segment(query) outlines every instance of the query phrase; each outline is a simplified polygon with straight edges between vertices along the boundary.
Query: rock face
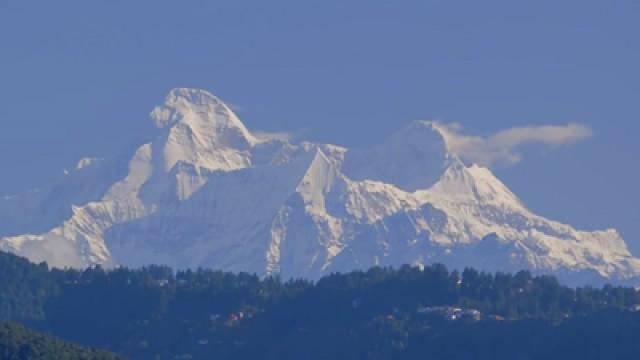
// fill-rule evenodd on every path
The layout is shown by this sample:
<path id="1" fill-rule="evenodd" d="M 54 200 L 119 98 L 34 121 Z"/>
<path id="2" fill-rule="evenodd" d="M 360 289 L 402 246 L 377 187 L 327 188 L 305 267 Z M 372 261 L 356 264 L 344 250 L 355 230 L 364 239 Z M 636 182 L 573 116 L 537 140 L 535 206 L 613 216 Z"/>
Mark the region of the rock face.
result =
<path id="1" fill-rule="evenodd" d="M 230 271 L 241 271 L 316 279 L 326 273 L 379 266 L 420 265 L 438 262 L 457 268 L 472 266 L 482 269 L 512 271 L 528 269 L 536 273 L 553 273 L 570 283 L 594 283 L 604 281 L 635 283 L 640 273 L 640 261 L 632 256 L 616 230 L 585 232 L 531 213 L 502 182 L 484 167 L 465 165 L 449 148 L 437 123 L 415 122 L 393 135 L 388 141 L 369 150 L 352 151 L 338 146 L 305 142 L 293 144 L 277 137 L 254 136 L 223 102 L 204 90 L 174 89 L 164 103 L 150 114 L 160 133 L 153 141 L 142 145 L 126 160 L 85 159 L 59 182 L 43 190 L 0 200 L 0 249 L 60 267 L 166 264 L 179 268 L 204 266 Z"/>

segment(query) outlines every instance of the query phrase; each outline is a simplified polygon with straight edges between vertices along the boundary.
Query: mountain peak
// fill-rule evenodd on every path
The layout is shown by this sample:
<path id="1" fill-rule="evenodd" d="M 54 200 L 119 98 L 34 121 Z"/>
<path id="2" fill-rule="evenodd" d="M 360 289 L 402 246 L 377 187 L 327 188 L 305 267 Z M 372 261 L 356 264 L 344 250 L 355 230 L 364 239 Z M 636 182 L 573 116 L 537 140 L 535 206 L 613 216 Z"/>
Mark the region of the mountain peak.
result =
<path id="1" fill-rule="evenodd" d="M 250 164 L 247 151 L 258 142 L 236 115 L 227 105 L 214 95 L 204 90 L 184 88 L 177 88 L 170 91 L 163 105 L 157 106 L 150 114 L 157 127 L 166 130 L 159 145 L 163 147 L 166 171 L 170 170 L 179 161 L 214 170 L 228 170 L 246 167 Z"/>
<path id="2" fill-rule="evenodd" d="M 427 189 L 439 179 L 444 170 L 450 155 L 444 136 L 433 122 L 423 121 L 415 121 L 395 132 L 388 141 L 369 150 L 352 153 L 347 163 L 347 174 L 357 180 L 369 179 L 393 184 L 403 190 L 410 192 Z"/>
<path id="3" fill-rule="evenodd" d="M 165 97 L 165 104 L 155 107 L 150 116 L 158 128 L 165 128 L 174 126 L 180 124 L 185 124 L 195 127 L 201 127 L 208 124 L 210 129 L 207 130 L 222 131 L 229 129 L 235 129 L 241 133 L 245 138 L 254 140 L 254 138 L 230 107 L 217 97 L 209 92 L 204 90 L 188 88 L 175 88 Z"/>
<path id="4" fill-rule="evenodd" d="M 399 129 L 392 137 L 390 141 L 397 140 L 401 140 L 405 142 L 409 142 L 412 144 L 424 146 L 442 146 L 446 148 L 445 136 L 444 135 L 441 128 L 438 126 L 437 122 L 421 120 L 416 120 Z"/>
<path id="5" fill-rule="evenodd" d="M 489 169 L 475 164 L 467 167 L 456 155 L 451 154 L 449 158 L 449 164 L 441 177 L 427 192 L 433 197 L 466 204 L 480 204 L 484 206 L 490 205 L 493 206 L 523 209 L 524 207 L 516 195 L 511 192 Z"/>
<path id="6" fill-rule="evenodd" d="M 202 89 L 190 88 L 174 88 L 169 92 L 168 96 L 171 98 L 183 98 L 190 102 L 194 104 L 221 103 L 223 102 L 220 99 L 211 93 L 207 91 Z"/>

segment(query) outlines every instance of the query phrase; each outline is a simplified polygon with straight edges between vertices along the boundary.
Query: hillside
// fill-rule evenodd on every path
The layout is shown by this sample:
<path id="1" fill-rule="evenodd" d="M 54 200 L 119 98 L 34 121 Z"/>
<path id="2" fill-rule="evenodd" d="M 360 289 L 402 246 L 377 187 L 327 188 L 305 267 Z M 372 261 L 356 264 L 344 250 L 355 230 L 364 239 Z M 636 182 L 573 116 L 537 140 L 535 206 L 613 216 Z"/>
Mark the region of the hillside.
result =
<path id="1" fill-rule="evenodd" d="M 21 325 L 12 323 L 4 323 L 0 322 L 0 358 L 4 360 L 124 360 L 124 358 L 102 351 L 91 348 L 83 347 L 55 338 L 34 332 Z"/>

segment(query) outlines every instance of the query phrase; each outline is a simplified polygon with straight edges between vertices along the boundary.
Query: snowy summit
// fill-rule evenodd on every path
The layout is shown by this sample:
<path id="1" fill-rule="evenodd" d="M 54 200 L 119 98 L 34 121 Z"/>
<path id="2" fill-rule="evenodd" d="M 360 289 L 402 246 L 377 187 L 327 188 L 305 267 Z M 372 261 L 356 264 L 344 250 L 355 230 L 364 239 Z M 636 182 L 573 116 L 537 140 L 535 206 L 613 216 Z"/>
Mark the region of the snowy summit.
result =
<path id="1" fill-rule="evenodd" d="M 0 199 L 0 249 L 59 267 L 69 267 L 165 264 L 179 268 L 198 267 L 316 279 L 327 273 L 379 266 L 422 265 L 439 262 L 455 268 L 470 266 L 492 271 L 515 271 L 526 268 L 536 273 L 551 273 L 570 283 L 580 284 L 607 281 L 636 284 L 640 273 L 640 260 L 633 257 L 616 230 L 585 232 L 532 213 L 488 168 L 463 163 L 450 147 L 438 123 L 415 122 L 398 131 L 384 143 L 367 150 L 351 150 L 339 146 L 306 142 L 292 143 L 280 136 L 254 136 L 224 102 L 204 90 L 177 88 L 169 93 L 164 104 L 155 108 L 150 117 L 161 132 L 153 141 L 141 145 L 128 159 L 84 159 L 60 183 L 19 196 Z"/>

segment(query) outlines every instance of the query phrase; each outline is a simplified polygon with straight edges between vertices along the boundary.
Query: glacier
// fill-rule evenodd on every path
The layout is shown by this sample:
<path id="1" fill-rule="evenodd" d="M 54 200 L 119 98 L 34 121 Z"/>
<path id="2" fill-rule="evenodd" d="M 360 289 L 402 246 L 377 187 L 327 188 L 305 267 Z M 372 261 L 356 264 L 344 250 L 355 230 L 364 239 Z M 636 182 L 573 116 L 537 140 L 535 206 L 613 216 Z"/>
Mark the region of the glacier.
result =
<path id="1" fill-rule="evenodd" d="M 533 213 L 487 168 L 463 162 L 448 145 L 439 122 L 414 121 L 371 149 L 349 149 L 336 145 L 305 142 L 292 143 L 284 137 L 253 134 L 224 102 L 205 90 L 180 88 L 171 91 L 163 104 L 153 109 L 150 116 L 158 130 L 154 138 L 125 156 L 108 159 L 85 158 L 57 182 L 39 190 L 0 199 L 0 249 L 60 267 L 169 265 L 179 269 L 205 267 L 229 271 L 316 279 L 328 273 L 365 269 L 374 266 L 426 265 L 438 262 L 457 269 L 472 267 L 489 271 L 517 271 L 525 268 L 537 274 L 553 274 L 569 284 L 598 284 L 604 282 L 637 284 L 640 274 L 640 260 L 633 256 L 617 230 L 581 231 Z"/>

